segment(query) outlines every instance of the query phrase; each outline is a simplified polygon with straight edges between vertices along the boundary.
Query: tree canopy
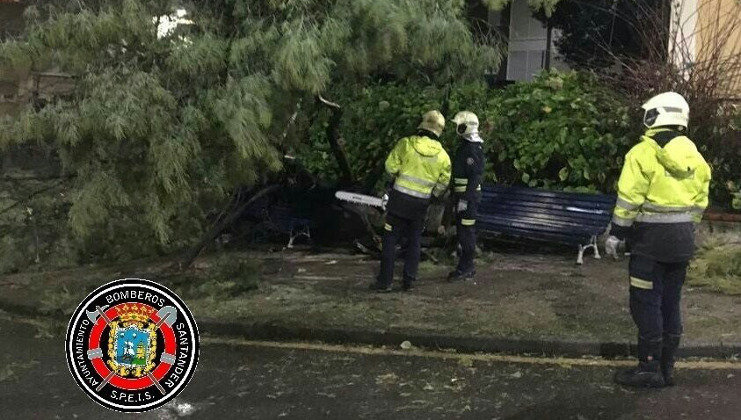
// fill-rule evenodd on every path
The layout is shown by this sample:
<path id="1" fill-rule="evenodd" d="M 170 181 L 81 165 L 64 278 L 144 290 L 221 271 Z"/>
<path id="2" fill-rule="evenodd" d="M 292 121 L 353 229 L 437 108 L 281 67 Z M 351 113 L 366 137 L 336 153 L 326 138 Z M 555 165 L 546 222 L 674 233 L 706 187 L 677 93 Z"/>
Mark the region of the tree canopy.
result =
<path id="1" fill-rule="evenodd" d="M 435 86 L 476 77 L 499 64 L 497 46 L 476 44 L 463 15 L 463 0 L 287 0 L 283 1 L 219 0 L 189 1 L 157 0 L 94 1 L 52 2 L 27 10 L 28 26 L 23 37 L 0 44 L 0 67 L 17 72 L 36 72 L 50 69 L 70 75 L 75 81 L 73 91 L 46 101 L 33 100 L 17 118 L 4 118 L 0 124 L 0 147 L 5 148 L 26 144 L 43 144 L 59 159 L 63 173 L 71 179 L 68 220 L 72 232 L 89 252 L 104 252 L 106 241 L 136 240 L 142 243 L 150 239 L 153 248 L 139 247 L 142 253 L 182 246 L 202 231 L 209 217 L 219 211 L 240 188 L 261 184 L 282 168 L 282 156 L 305 137 L 305 126 L 333 101 L 325 97 L 330 87 L 362 88 L 369 80 L 421 81 Z M 180 10 L 185 10 L 186 23 L 165 34 L 157 28 Z"/>
<path id="2" fill-rule="evenodd" d="M 549 16 L 552 14 L 555 9 L 557 4 L 563 0 L 528 0 L 528 3 L 533 10 L 542 12 Z M 486 6 L 492 9 L 496 10 L 500 10 L 512 2 L 514 0 L 481 0 Z"/>

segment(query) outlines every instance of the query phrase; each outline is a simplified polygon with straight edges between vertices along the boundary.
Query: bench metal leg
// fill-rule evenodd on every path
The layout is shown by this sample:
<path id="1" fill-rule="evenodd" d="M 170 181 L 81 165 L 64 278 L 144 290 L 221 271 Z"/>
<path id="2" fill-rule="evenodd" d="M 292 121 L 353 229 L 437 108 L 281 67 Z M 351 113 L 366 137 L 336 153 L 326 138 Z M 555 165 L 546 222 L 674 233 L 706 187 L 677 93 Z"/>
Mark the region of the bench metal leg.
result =
<path id="1" fill-rule="evenodd" d="M 597 244 L 597 238 L 598 237 L 594 236 L 592 238 L 592 245 L 594 249 L 594 258 L 597 259 L 601 259 L 601 256 L 599 252 L 599 248 Z"/>
<path id="2" fill-rule="evenodd" d="M 597 243 L 597 238 L 594 234 L 590 239 L 589 243 L 586 245 L 579 245 L 579 248 L 576 264 L 581 265 L 583 264 L 583 256 L 585 251 L 590 248 L 594 248 L 594 259 L 601 259 L 598 248 Z"/>
<path id="3" fill-rule="evenodd" d="M 310 228 L 307 226 L 302 228 L 298 231 L 297 232 L 292 228 L 289 234 L 290 236 L 289 243 L 288 241 L 287 248 L 290 248 L 289 249 L 293 248 L 293 244 L 295 239 L 300 236 L 304 236 L 308 238 L 309 239 L 311 239 L 310 232 Z"/>

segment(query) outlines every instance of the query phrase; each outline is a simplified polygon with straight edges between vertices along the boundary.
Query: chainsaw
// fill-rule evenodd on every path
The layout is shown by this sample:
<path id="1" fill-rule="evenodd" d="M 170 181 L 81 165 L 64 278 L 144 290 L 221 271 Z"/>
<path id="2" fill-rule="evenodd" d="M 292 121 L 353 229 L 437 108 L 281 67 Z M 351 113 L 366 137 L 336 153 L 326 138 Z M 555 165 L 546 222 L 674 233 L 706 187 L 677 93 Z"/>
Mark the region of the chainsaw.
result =
<path id="1" fill-rule="evenodd" d="M 383 208 L 385 204 L 383 199 L 378 197 L 345 191 L 338 191 L 334 194 L 336 198 L 342 201 L 375 207 Z"/>

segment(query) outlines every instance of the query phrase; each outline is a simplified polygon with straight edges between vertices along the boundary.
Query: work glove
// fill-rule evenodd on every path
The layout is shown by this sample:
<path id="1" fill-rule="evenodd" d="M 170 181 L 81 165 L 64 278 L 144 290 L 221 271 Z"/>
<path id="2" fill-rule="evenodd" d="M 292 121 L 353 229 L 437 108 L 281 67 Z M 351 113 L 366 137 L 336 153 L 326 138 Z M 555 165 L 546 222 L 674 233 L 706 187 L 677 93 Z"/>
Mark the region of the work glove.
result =
<path id="1" fill-rule="evenodd" d="M 605 251 L 607 255 L 611 255 L 614 259 L 618 259 L 617 253 L 618 245 L 620 244 L 621 240 L 614 236 L 611 235 L 605 239 Z"/>
<path id="2" fill-rule="evenodd" d="M 464 211 L 467 210 L 468 206 L 468 204 L 466 200 L 459 200 L 457 206 L 457 212 L 459 212 L 459 213 Z"/>
<path id="3" fill-rule="evenodd" d="M 388 194 L 384 194 L 382 197 L 382 208 L 385 212 L 387 204 L 389 200 L 389 196 Z"/>

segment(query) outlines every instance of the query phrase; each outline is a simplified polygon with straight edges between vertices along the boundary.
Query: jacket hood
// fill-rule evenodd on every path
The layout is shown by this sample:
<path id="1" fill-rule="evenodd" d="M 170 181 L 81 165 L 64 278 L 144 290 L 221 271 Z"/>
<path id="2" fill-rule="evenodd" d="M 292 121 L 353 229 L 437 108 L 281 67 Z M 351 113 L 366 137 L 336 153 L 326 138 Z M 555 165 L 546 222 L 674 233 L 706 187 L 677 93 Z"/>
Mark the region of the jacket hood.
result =
<path id="1" fill-rule="evenodd" d="M 657 158 L 660 164 L 671 174 L 677 178 L 686 178 L 692 176 L 697 169 L 705 164 L 705 160 L 699 152 L 693 142 L 688 138 L 684 136 L 679 136 L 668 142 L 665 146 L 660 148 L 657 153 Z"/>
<path id="2" fill-rule="evenodd" d="M 424 156 L 429 157 L 435 156 L 442 151 L 442 145 L 438 141 L 425 137 L 413 137 L 411 143 L 415 150 L 420 154 Z"/>

